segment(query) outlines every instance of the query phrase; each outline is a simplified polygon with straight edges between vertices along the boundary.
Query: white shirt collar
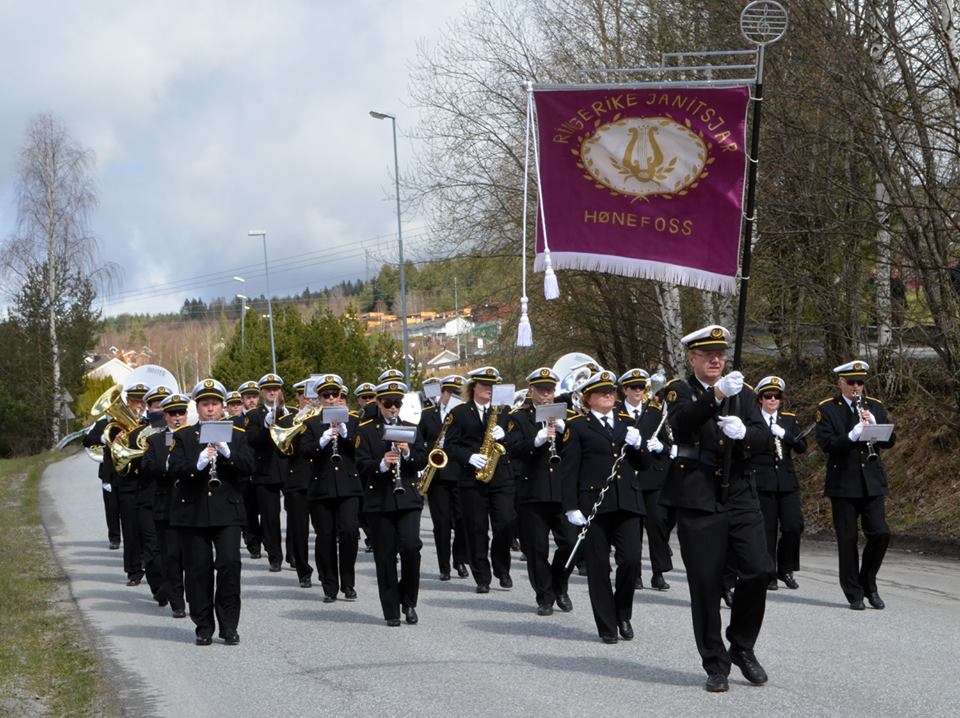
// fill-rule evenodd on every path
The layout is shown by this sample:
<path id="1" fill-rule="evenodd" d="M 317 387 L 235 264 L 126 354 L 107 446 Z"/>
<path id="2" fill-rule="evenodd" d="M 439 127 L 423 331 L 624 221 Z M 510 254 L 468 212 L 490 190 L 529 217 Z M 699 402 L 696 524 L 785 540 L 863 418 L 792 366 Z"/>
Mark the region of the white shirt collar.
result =
<path id="1" fill-rule="evenodd" d="M 599 420 L 603 422 L 604 417 L 605 419 L 606 417 L 612 426 L 613 420 L 613 413 L 612 409 L 608 414 L 602 414 L 596 411 L 591 409 L 591 413 Z"/>
<path id="2" fill-rule="evenodd" d="M 632 415 L 638 413 L 642 413 L 643 403 L 636 406 L 632 405 L 625 399 L 624 400 L 623 405 L 626 412 Z"/>

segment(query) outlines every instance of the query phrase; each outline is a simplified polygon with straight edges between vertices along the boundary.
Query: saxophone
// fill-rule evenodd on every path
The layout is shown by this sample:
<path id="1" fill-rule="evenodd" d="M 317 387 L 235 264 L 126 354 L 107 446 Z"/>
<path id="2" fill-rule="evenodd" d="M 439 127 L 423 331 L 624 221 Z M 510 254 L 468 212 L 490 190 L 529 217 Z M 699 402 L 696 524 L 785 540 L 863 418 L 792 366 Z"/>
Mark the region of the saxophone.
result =
<path id="1" fill-rule="evenodd" d="M 500 411 L 502 407 L 498 405 L 489 411 L 483 440 L 478 452 L 487 459 L 486 465 L 481 469 L 476 469 L 476 479 L 482 483 L 489 483 L 493 479 L 498 462 L 506 452 L 505 447 L 493 439 L 493 430 L 497 423 Z"/>
<path id="2" fill-rule="evenodd" d="M 443 449 L 443 445 L 446 429 L 452 422 L 452 415 L 448 414 L 433 447 L 428 455 L 428 466 L 424 471 L 417 484 L 416 489 L 421 496 L 426 496 L 437 471 L 446 467 L 448 460 L 447 454 Z"/>

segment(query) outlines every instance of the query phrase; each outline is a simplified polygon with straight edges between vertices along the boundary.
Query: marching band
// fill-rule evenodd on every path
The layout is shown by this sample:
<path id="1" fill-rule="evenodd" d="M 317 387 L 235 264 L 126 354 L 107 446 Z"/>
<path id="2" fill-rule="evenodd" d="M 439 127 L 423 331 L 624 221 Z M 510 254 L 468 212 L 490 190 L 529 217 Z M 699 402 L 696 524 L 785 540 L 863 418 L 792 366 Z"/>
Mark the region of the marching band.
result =
<path id="1" fill-rule="evenodd" d="M 618 375 L 585 356 L 576 366 L 539 367 L 526 376 L 526 387 L 510 404 L 493 397 L 502 375 L 491 365 L 437 379 L 428 393 L 411 392 L 395 369 L 354 388 L 358 412 L 346 409 L 347 388 L 339 374 L 317 374 L 295 384 L 297 408 L 284 405 L 284 379 L 271 372 L 230 392 L 212 377 L 199 382 L 188 396 L 164 385 L 113 387 L 94 404 L 95 421 L 83 441 L 89 452 L 102 452 L 100 471 L 110 548 L 123 547 L 128 586 L 147 580 L 157 604 L 193 621 L 197 645 L 211 644 L 215 630 L 228 646 L 239 642 L 242 542 L 253 560 L 266 551 L 270 571 L 279 572 L 284 559 L 295 568 L 301 588 L 313 586 L 308 542 L 311 523 L 315 533 L 314 560 L 325 603 L 357 599 L 355 569 L 362 527 L 372 547 L 382 616 L 389 627 L 418 624 L 422 509 L 430 508 L 441 581 L 473 575 L 476 593 L 487 594 L 494 578 L 503 589 L 512 589 L 510 544 L 518 537 L 538 617 L 575 610 L 567 591 L 571 566 L 584 565 L 598 637 L 606 644 L 633 639 L 633 592 L 644 587 L 640 572 L 644 527 L 648 538 L 651 589 L 670 590 L 664 575 L 673 569 L 670 533 L 676 527 L 689 587 L 693 633 L 711 693 L 726 691 L 732 664 L 753 684 L 765 684 L 768 676 L 753 650 L 763 622 L 767 590 L 796 589 L 803 516 L 792 457 L 807 450 L 806 436 L 816 428 L 816 442 L 828 458 L 825 494 L 831 499 L 838 547 L 840 585 L 851 609 L 884 608 L 875 580 L 890 537 L 883 510 L 888 481 L 879 454 L 896 441 L 883 404 L 863 392 L 870 366 L 856 359 L 835 369 L 840 394 L 819 404 L 815 423 L 802 430 L 795 413 L 784 409 L 786 383 L 778 376 L 764 376 L 753 390 L 739 371 L 724 372 L 730 331 L 714 324 L 683 337 L 691 374 L 668 383 L 638 367 Z M 723 632 L 720 598 L 732 586 L 730 622 Z M 862 558 L 858 551 L 858 521 L 867 539 Z M 286 515 L 286 543 L 281 540 L 281 495 Z M 186 423 L 190 403 L 195 401 L 198 421 Z"/>

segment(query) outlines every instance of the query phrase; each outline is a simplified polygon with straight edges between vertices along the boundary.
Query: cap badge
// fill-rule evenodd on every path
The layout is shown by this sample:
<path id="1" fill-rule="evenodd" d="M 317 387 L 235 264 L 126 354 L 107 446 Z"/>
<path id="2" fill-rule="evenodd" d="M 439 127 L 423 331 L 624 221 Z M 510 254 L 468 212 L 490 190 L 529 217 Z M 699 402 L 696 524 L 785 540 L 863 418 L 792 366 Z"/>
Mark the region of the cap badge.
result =
<path id="1" fill-rule="evenodd" d="M 213 388 L 214 384 L 213 380 L 212 379 L 208 379 L 204 381 L 204 388 L 208 389 Z"/>
<path id="2" fill-rule="evenodd" d="M 719 339 L 723 337 L 723 332 L 721 328 L 716 327 L 711 330 L 710 334 L 711 338 L 715 339 Z"/>

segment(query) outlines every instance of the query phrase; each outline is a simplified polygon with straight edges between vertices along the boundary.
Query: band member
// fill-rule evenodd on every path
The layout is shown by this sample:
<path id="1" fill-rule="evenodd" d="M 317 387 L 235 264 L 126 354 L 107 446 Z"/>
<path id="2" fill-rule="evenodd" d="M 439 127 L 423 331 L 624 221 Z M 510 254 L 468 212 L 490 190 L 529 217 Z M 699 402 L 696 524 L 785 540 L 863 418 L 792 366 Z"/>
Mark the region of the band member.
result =
<path id="1" fill-rule="evenodd" d="M 753 651 L 763 620 L 768 582 L 775 572 L 766 548 L 765 528 L 746 458 L 748 452 L 766 447 L 771 432 L 761 422 L 752 391 L 745 386 L 739 370 L 722 375 L 731 334 L 724 328 L 713 324 L 682 338 L 693 373 L 685 380 L 676 379 L 666 386 L 668 417 L 677 446 L 677 458 L 672 462 L 660 501 L 676 509 L 682 557 L 687 571 L 694 633 L 707 677 L 705 688 L 711 692 L 726 692 L 731 662 L 738 666 L 749 683 L 764 684 L 768 677 Z M 729 652 L 722 638 L 720 606 L 723 574 L 729 551 L 738 579 L 726 635 L 730 643 Z"/>
<path id="2" fill-rule="evenodd" d="M 154 498 L 156 490 L 156 473 L 142 471 L 143 457 L 131 460 L 128 475 L 136 484 L 135 498 L 137 539 L 140 545 L 141 560 L 153 597 L 161 607 L 167 606 L 168 599 L 164 590 L 163 567 L 154 515 Z M 128 443 L 131 448 L 139 447 L 141 440 L 145 448 L 152 435 L 165 433 L 167 426 L 165 416 L 161 408 L 161 402 L 171 394 L 170 388 L 160 385 L 148 391 L 144 398 L 146 409 L 145 424 L 130 432 Z M 140 439 L 142 433 L 144 438 Z"/>
<path id="3" fill-rule="evenodd" d="M 640 540 L 644 510 L 636 474 L 649 462 L 639 429 L 630 425 L 630 416 L 616 411 L 616 375 L 607 371 L 600 371 L 591 376 L 581 387 L 584 415 L 570 417 L 563 439 L 563 451 L 560 468 L 563 490 L 563 508 L 569 522 L 579 530 L 597 507 L 583 544 L 587 569 L 588 589 L 598 634 L 604 643 L 613 644 L 620 638 L 630 640 L 635 636 L 631 623 L 634 592 L 641 565 Z M 615 549 L 617 560 L 615 588 L 610 583 L 610 547 Z M 607 481 L 615 470 L 614 480 Z"/>
<path id="4" fill-rule="evenodd" d="M 287 458 L 279 453 L 270 435 L 270 428 L 275 421 L 289 412 L 283 402 L 283 380 L 276 374 L 268 373 L 259 380 L 258 385 L 263 403 L 248 414 L 249 422 L 246 428 L 247 442 L 254 452 L 256 467 L 251 481 L 255 487 L 262 543 L 267 555 L 270 572 L 281 572 L 283 558 L 283 545 L 281 541 L 280 508 L 280 497 L 283 478 L 287 472 Z"/>
<path id="5" fill-rule="evenodd" d="M 337 600 L 338 592 L 342 590 L 345 600 L 356 600 L 355 567 L 358 549 L 359 513 L 362 490 L 355 460 L 355 443 L 358 420 L 357 415 L 349 415 L 348 421 L 332 424 L 319 415 L 308 420 L 297 453 L 312 464 L 312 472 L 307 491 L 309 502 L 309 513 L 316 533 L 315 550 L 318 577 L 324 592 L 323 602 L 329 603 Z M 342 394 L 342 379 L 334 374 L 325 374 L 316 387 L 322 409 L 339 407 Z"/>
<path id="6" fill-rule="evenodd" d="M 83 438 L 82 445 L 88 449 L 99 448 L 102 452 L 102 458 L 98 467 L 98 476 L 101 481 L 101 490 L 108 535 L 108 545 L 111 550 L 116 550 L 120 548 L 122 539 L 121 522 L 118 495 L 114 488 L 119 479 L 114 471 L 112 458 L 107 444 L 109 437 L 103 432 L 112 419 L 109 415 L 104 415 L 96 421 Z"/>
<path id="7" fill-rule="evenodd" d="M 476 584 L 476 593 L 488 593 L 492 576 L 498 578 L 501 588 L 510 589 L 513 585 L 510 570 L 510 549 L 513 539 L 515 516 L 515 480 L 508 460 L 498 461 L 491 480 L 486 483 L 477 480 L 477 476 L 494 457 L 481 451 L 487 437 L 494 446 L 503 440 L 508 419 L 507 412 L 491 405 L 493 385 L 500 382 L 500 373 L 493 367 L 483 367 L 469 372 L 465 395 L 466 402 L 452 409 L 445 444 L 448 455 L 460 468 L 458 489 L 460 497 L 470 565 Z"/>
<path id="8" fill-rule="evenodd" d="M 384 618 L 388 626 L 399 627 L 401 611 L 409 625 L 418 623 L 416 608 L 419 589 L 420 553 L 422 545 L 419 536 L 420 519 L 423 501 L 416 489 L 418 472 L 426 466 L 426 447 L 418 435 L 414 442 L 389 442 L 383 439 L 384 426 L 396 425 L 413 426 L 407 422 L 400 421 L 398 417 L 407 388 L 402 382 L 389 381 L 377 386 L 378 418 L 361 423 L 356 440 L 356 457 L 364 492 L 363 508 L 372 534 L 379 595 Z M 397 573 L 398 555 L 400 564 L 400 577 Z"/>
<path id="9" fill-rule="evenodd" d="M 803 453 L 806 449 L 806 439 L 799 436 L 795 413 L 782 411 L 785 382 L 778 376 L 766 376 L 757 384 L 756 392 L 762 420 L 770 432 L 765 450 L 752 452 L 751 465 L 766 529 L 767 549 L 776 566 L 777 576 L 769 581 L 768 590 L 778 590 L 778 577 L 789 589 L 798 589 L 798 584 L 793 574 L 799 567 L 800 538 L 804 525 L 801 508 L 800 487 L 795 474 L 792 453 Z"/>
<path id="10" fill-rule="evenodd" d="M 885 605 L 878 592 L 876 578 L 889 543 L 890 533 L 885 517 L 885 498 L 889 492 L 885 469 L 879 457 L 879 449 L 891 448 L 895 442 L 895 434 L 891 433 L 888 441 L 866 442 L 860 440 L 862 433 L 867 426 L 889 423 L 886 409 L 878 399 L 866 396 L 864 385 L 868 378 L 869 365 L 862 361 L 851 361 L 832 370 L 838 377 L 839 394 L 820 403 L 817 413 L 816 439 L 818 444 L 827 456 L 826 480 L 824 494 L 830 498 L 838 549 L 840 584 L 852 610 L 864 610 L 864 596 L 874 609 L 883 609 Z M 858 519 L 866 539 L 862 559 L 858 553 Z"/>
<path id="11" fill-rule="evenodd" d="M 565 422 L 563 418 L 546 422 L 536 422 L 536 406 L 554 403 L 556 386 L 560 379 L 549 367 L 535 369 L 526 379 L 528 386 L 527 401 L 509 415 L 505 445 L 518 466 L 517 483 L 518 527 L 527 562 L 528 578 L 534 591 L 540 617 L 552 615 L 554 602 L 564 612 L 572 611 L 573 606 L 568 594 L 568 574 L 564 566 L 576 538 L 576 530 L 565 518 L 562 500 L 563 494 L 559 468 Z M 550 532 L 555 536 L 557 548 L 550 562 Z"/>
<path id="12" fill-rule="evenodd" d="M 360 409 L 362 413 L 365 406 L 369 404 L 376 404 L 376 390 L 375 385 L 369 382 L 365 382 L 358 385 L 354 391 Z"/>
<path id="13" fill-rule="evenodd" d="M 227 394 L 226 406 L 229 417 L 235 417 L 243 414 L 243 400 L 239 391 L 232 391 Z"/>
<path id="14" fill-rule="evenodd" d="M 257 489 L 251 480 L 242 483 L 242 490 L 244 494 L 244 503 L 246 514 L 246 519 L 243 531 L 243 540 L 251 559 L 261 559 L 262 540 L 257 497 Z M 260 389 L 256 381 L 250 380 L 241 384 L 238 388 L 243 403 L 242 414 L 245 418 L 258 407 L 260 399 Z M 246 428 L 249 424 L 249 419 L 242 425 Z"/>
<path id="15" fill-rule="evenodd" d="M 652 570 L 651 587 L 662 591 L 670 589 L 662 574 L 673 569 L 669 542 L 670 528 L 667 517 L 667 511 L 659 505 L 660 495 L 670 463 L 670 450 L 666 447 L 663 424 L 664 407 L 658 400 L 648 401 L 647 395 L 649 376 L 644 369 L 634 368 L 621 375 L 618 381 L 623 393 L 622 411 L 629 416 L 631 425 L 637 428 L 646 440 L 646 447 L 650 455 L 650 466 L 637 473 L 645 509 L 644 523 L 649 543 L 649 551 Z M 642 577 L 638 577 L 637 589 L 643 587 Z"/>
<path id="16" fill-rule="evenodd" d="M 174 492 L 174 480 L 167 472 L 167 460 L 175 431 L 186 424 L 187 407 L 191 398 L 184 394 L 171 394 L 161 401 L 161 408 L 164 414 L 166 429 L 147 438 L 148 447 L 141 463 L 141 475 L 153 477 L 155 488 L 153 503 L 153 515 L 159 550 L 164 595 L 169 601 L 173 617 L 182 618 L 186 617 L 184 594 L 184 565 L 179 530 L 170 526 L 170 514 Z"/>
<path id="17" fill-rule="evenodd" d="M 428 490 L 427 494 L 439 567 L 439 577 L 441 581 L 451 580 L 451 553 L 458 576 L 462 578 L 470 575 L 465 565 L 468 560 L 462 515 L 457 484 L 461 469 L 447 454 L 447 466 L 437 470 Z M 435 405 L 423 409 L 419 426 L 425 445 L 431 450 L 443 450 L 447 435 L 440 436 L 451 410 L 459 402 L 450 400 L 459 396 L 465 382 L 464 377 L 457 375 L 449 375 L 440 380 L 440 394 Z M 454 535 L 451 547 L 451 531 Z"/>
<path id="18" fill-rule="evenodd" d="M 114 471 L 113 487 L 117 494 L 121 523 L 121 531 L 123 538 L 123 548 L 124 570 L 127 576 L 127 586 L 139 586 L 145 574 L 139 531 L 137 527 L 137 483 L 136 476 L 131 476 L 128 470 L 119 473 Z M 149 388 L 145 384 L 139 383 L 126 389 L 126 404 L 142 425 L 146 425 L 142 415 L 145 407 L 144 398 Z M 110 448 L 105 448 L 105 457 Z"/>
<path id="19" fill-rule="evenodd" d="M 199 423 L 178 429 L 174 435 L 168 465 L 169 475 L 178 483 L 170 515 L 171 525 L 180 529 L 185 566 L 185 590 L 191 618 L 196 626 L 196 645 L 210 645 L 213 633 L 219 622 L 219 635 L 228 646 L 239 643 L 238 627 L 240 615 L 240 543 L 244 514 L 240 483 L 254 472 L 253 456 L 246 442 L 243 428 L 234 423 L 231 441 L 202 447 L 199 441 L 203 422 L 220 420 L 223 416 L 226 391 L 221 383 L 209 378 L 197 384 L 192 393 L 197 405 Z"/>

